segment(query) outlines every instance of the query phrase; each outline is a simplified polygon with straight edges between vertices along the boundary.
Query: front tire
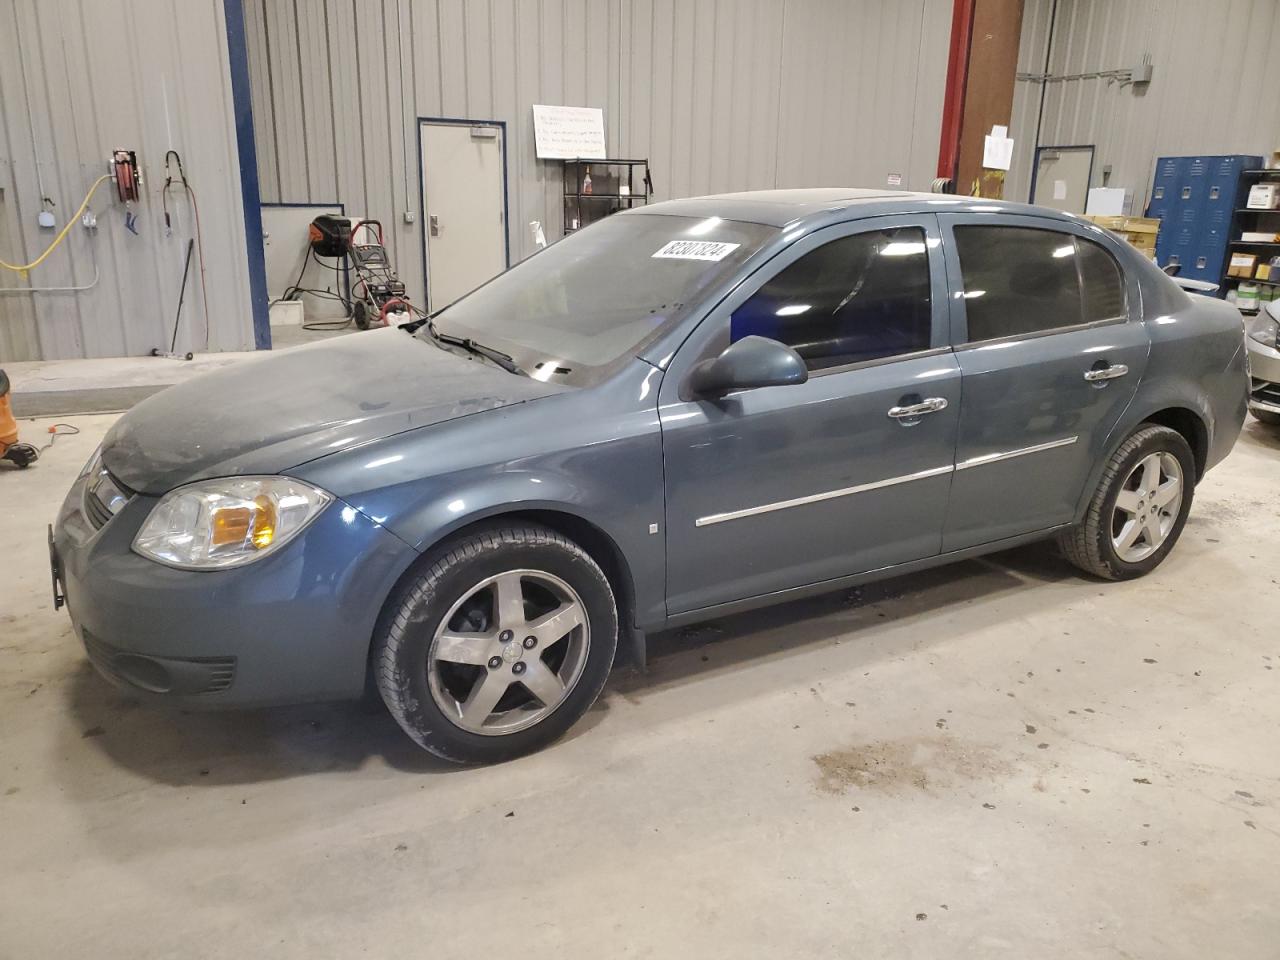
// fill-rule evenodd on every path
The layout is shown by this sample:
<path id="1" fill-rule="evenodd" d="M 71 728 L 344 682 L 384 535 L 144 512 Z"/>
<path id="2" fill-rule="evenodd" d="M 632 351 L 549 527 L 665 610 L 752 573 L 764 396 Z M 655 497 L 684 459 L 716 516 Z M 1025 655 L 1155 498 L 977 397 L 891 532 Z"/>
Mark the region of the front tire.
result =
<path id="1" fill-rule="evenodd" d="M 1107 580 L 1128 580 L 1144 575 L 1160 564 L 1178 540 L 1188 516 L 1193 497 L 1196 472 L 1195 459 L 1185 438 L 1174 429 L 1146 423 L 1125 441 L 1109 459 L 1082 523 L 1060 535 L 1059 543 L 1068 560 L 1086 572 Z"/>
<path id="2" fill-rule="evenodd" d="M 580 546 L 548 528 L 529 523 L 486 528 L 452 542 L 426 559 L 424 568 L 390 599 L 375 640 L 373 664 L 377 686 L 392 715 L 412 739 L 435 756 L 457 763 L 492 763 L 530 753 L 561 737 L 598 698 L 612 665 L 618 638 L 618 609 L 609 581 L 598 565 Z"/>

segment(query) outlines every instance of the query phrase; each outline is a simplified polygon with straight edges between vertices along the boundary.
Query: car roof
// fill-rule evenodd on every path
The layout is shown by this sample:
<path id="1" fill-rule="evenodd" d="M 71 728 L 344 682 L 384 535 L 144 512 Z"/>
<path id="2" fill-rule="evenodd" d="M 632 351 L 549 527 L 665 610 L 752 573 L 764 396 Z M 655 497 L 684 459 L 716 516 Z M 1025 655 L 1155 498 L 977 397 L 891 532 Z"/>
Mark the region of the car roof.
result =
<path id="1" fill-rule="evenodd" d="M 664 201 L 635 208 L 627 213 L 698 217 L 718 216 L 723 219 L 752 222 L 778 227 L 786 227 L 817 219 L 832 222 L 884 215 L 945 212 L 967 212 L 1035 215 L 1070 222 L 1080 222 L 1073 215 L 1048 208 L 985 198 L 869 188 L 803 188 L 738 192 Z"/>

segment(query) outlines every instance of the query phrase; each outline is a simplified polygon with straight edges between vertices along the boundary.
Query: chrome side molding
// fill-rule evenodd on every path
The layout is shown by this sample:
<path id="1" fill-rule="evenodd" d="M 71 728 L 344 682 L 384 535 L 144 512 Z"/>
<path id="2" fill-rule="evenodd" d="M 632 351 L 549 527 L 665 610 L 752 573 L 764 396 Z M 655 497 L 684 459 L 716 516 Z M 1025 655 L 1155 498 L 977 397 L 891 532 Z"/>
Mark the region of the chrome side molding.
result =
<path id="1" fill-rule="evenodd" d="M 964 470 L 1023 456 L 1042 452 L 1057 448 L 1071 445 L 1077 442 L 1079 436 L 1072 436 L 1066 438 L 1018 449 L 987 454 L 965 460 L 956 464 L 955 470 Z"/>
<path id="2" fill-rule="evenodd" d="M 914 473 L 793 499 L 706 516 L 695 520 L 695 526 L 700 527 L 843 497 L 951 473 L 954 467 L 947 465 Z"/>
<path id="3" fill-rule="evenodd" d="M 695 527 L 702 527 L 844 497 L 938 476 L 1071 445 L 1078 441 L 1078 435 L 1009 451 L 996 452 L 972 458 L 956 464 L 932 468 L 910 474 L 899 476 L 783 501 L 709 515 L 695 519 Z"/>

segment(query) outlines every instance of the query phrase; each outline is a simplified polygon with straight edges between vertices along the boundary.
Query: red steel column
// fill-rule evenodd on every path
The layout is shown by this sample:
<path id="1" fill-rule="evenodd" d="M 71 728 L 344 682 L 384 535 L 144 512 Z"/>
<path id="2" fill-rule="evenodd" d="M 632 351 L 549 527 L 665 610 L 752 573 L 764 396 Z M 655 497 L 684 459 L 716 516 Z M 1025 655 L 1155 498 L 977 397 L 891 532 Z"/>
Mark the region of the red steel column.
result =
<path id="1" fill-rule="evenodd" d="M 994 125 L 1010 125 L 1023 11 L 1023 0 L 955 0 L 939 159 L 938 176 L 954 179 L 956 193 L 1000 197 L 1003 192 L 1003 172 L 984 171 L 981 165 L 984 139 Z"/>
<path id="2" fill-rule="evenodd" d="M 963 116 L 971 39 L 974 4 L 975 0 L 954 0 L 954 4 L 944 102 L 937 174 L 939 178 L 955 179 L 959 152 L 961 123 Z"/>

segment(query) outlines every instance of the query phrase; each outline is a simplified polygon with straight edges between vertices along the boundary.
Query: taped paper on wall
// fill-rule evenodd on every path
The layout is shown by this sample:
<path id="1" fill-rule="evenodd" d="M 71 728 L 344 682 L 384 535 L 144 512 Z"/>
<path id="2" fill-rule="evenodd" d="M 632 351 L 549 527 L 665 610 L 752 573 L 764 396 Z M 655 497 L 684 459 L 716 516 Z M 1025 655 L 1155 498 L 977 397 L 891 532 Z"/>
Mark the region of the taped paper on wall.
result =
<path id="1" fill-rule="evenodd" d="M 992 133 L 984 138 L 984 149 L 982 166 L 987 169 L 1010 170 L 1014 141 L 1007 137 L 1007 127 L 998 125 L 992 127 Z"/>
<path id="2" fill-rule="evenodd" d="M 1054 200 L 1065 200 L 1067 197 L 1067 184 L 1065 180 L 1059 179 L 1055 179 L 1053 183 L 1053 193 L 1052 195 Z"/>
<path id="3" fill-rule="evenodd" d="M 533 104 L 533 112 L 536 156 L 540 159 L 605 159 L 606 150 L 602 109 L 597 108 L 545 105 Z"/>
<path id="4" fill-rule="evenodd" d="M 651 258 L 698 260 L 717 262 L 723 259 L 741 245 L 737 243 L 702 241 L 674 240 L 670 242 L 653 254 Z"/>

